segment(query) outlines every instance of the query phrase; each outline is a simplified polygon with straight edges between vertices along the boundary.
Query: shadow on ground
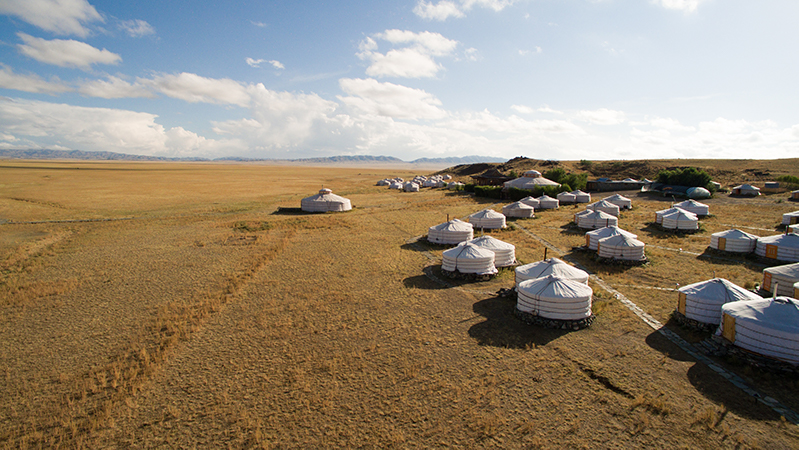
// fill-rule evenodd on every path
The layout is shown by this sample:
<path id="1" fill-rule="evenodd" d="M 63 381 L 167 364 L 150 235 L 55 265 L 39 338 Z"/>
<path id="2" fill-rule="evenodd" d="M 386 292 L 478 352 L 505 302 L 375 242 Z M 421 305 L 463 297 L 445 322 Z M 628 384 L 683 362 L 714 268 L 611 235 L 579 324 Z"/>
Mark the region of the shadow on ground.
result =
<path id="1" fill-rule="evenodd" d="M 523 349 L 540 345 L 544 345 L 568 333 L 568 331 L 544 328 L 527 324 L 514 315 L 515 300 L 510 298 L 492 297 L 475 303 L 472 308 L 475 313 L 485 317 L 485 321 L 475 324 L 468 330 L 468 334 L 481 345 L 509 348 Z"/>

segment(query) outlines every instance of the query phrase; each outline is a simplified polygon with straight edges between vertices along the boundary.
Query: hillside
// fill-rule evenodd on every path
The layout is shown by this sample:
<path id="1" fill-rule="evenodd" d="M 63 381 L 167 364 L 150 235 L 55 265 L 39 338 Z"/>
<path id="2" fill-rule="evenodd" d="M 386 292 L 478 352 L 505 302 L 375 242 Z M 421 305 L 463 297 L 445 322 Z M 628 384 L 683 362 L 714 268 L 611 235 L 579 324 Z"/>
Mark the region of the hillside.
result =
<path id="1" fill-rule="evenodd" d="M 619 180 L 629 177 L 636 179 L 648 178 L 653 180 L 661 170 L 671 170 L 676 168 L 695 167 L 705 170 L 718 182 L 725 186 L 732 186 L 746 181 L 757 185 L 783 175 L 799 175 L 799 158 L 771 160 L 732 160 L 684 159 L 601 161 L 558 161 L 534 159 L 523 157 L 516 157 L 504 163 L 484 163 L 455 165 L 438 173 L 448 173 L 463 181 L 469 181 L 471 175 L 480 174 L 493 167 L 506 174 L 513 172 L 520 175 L 527 170 L 537 170 L 543 172 L 559 167 L 571 173 L 589 173 L 589 179 L 603 177 Z"/>

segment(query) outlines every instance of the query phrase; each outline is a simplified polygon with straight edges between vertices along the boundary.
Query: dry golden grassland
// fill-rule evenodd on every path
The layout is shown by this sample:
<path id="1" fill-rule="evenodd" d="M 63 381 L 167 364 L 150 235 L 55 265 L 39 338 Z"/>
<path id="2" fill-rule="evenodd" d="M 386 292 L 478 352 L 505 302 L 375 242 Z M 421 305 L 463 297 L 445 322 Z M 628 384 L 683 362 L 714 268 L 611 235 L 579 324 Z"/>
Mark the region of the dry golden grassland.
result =
<path id="1" fill-rule="evenodd" d="M 497 204 L 458 193 L 426 189 L 416 194 L 391 191 L 374 185 L 381 177 L 414 175 L 393 170 L 209 164 L 4 162 L 0 166 L 0 223 L 0 252 L 0 445 L 7 448 L 52 447 L 268 447 L 486 447 L 519 448 L 542 447 L 797 448 L 799 429 L 692 358 L 645 324 L 594 282 L 596 322 L 588 329 L 574 332 L 535 328 L 513 317 L 514 302 L 493 294 L 500 288 L 513 286 L 513 271 L 505 270 L 490 282 L 437 281 L 442 248 L 414 241 L 431 226 Z M 670 199 L 632 194 L 634 209 L 623 214 L 619 224 L 648 244 L 649 265 L 629 268 L 600 266 L 586 253 L 571 250 L 584 242 L 583 235 L 564 228 L 579 207 L 544 212 L 493 235 L 517 246 L 517 259 L 526 263 L 543 258 L 545 239 L 554 249 L 547 253 L 579 262 L 687 340 L 695 343 L 708 335 L 681 330 L 668 320 L 677 300 L 672 288 L 720 275 L 742 286 L 760 282 L 762 263 L 744 258 L 714 259 L 705 253 L 710 233 L 737 225 L 758 235 L 773 234 L 782 214 L 797 207 L 773 195 L 752 199 L 709 199 L 711 214 L 697 235 L 671 236 L 650 226 L 655 211 L 670 206 Z M 798 411 L 797 379 L 752 370 L 734 361 L 716 361 L 761 391 Z M 293 207 L 323 186 L 353 200 L 354 211 L 338 214 L 277 213 L 277 207 Z"/>

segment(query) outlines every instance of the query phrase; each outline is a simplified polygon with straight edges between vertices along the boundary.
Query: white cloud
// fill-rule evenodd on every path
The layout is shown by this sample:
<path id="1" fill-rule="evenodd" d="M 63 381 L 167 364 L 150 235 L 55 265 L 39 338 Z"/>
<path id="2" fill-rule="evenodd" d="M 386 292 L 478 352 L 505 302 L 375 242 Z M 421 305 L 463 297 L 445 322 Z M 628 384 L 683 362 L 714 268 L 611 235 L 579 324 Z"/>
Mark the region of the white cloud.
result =
<path id="1" fill-rule="evenodd" d="M 276 69 L 285 69 L 285 67 L 283 64 L 276 60 L 269 60 L 271 61 L 267 61 Z"/>
<path id="2" fill-rule="evenodd" d="M 269 26 L 265 23 L 256 21 L 251 21 L 251 24 L 255 25 L 257 27 L 263 28 Z"/>
<path id="3" fill-rule="evenodd" d="M 432 20 L 444 21 L 451 17 L 460 18 L 465 17 L 466 13 L 472 10 L 473 6 L 478 6 L 498 12 L 515 3 L 515 0 L 461 0 L 457 1 L 447 0 L 441 0 L 436 3 L 419 0 L 412 12 L 423 19 Z"/>
<path id="4" fill-rule="evenodd" d="M 135 98 L 139 97 L 154 98 L 156 95 L 140 83 L 130 83 L 120 78 L 114 76 L 110 76 L 105 80 L 95 80 L 85 83 L 79 88 L 79 92 L 86 96 L 110 99 L 121 98 Z"/>
<path id="5" fill-rule="evenodd" d="M 105 49 L 101 50 L 85 43 L 73 40 L 62 40 L 58 39 L 48 40 L 31 36 L 21 32 L 16 34 L 23 40 L 24 44 L 18 44 L 17 48 L 22 54 L 38 61 L 63 67 L 74 67 L 87 68 L 93 64 L 116 64 L 123 60 L 120 56 Z"/>
<path id="6" fill-rule="evenodd" d="M 230 79 L 215 79 L 202 77 L 191 73 L 182 73 L 175 75 L 158 75 L 150 79 L 138 78 L 137 82 L 165 95 L 192 103 L 200 102 L 220 104 L 230 104 L 245 107 L 250 104 L 250 95 L 247 86 Z"/>
<path id="7" fill-rule="evenodd" d="M 89 35 L 89 31 L 84 25 L 96 21 L 103 22 L 101 15 L 85 0 L 2 0 L 0 4 L 0 14 L 15 16 L 30 24 L 50 32 L 61 35 L 76 35 L 80 37 L 85 37 Z"/>
<path id="8" fill-rule="evenodd" d="M 206 139 L 179 127 L 166 130 L 154 120 L 158 117 L 152 114 L 105 108 L 93 108 L 26 100 L 0 99 L 0 123 L 5 131 L 19 138 L 23 136 L 31 138 L 42 147 L 52 148 L 56 147 L 92 151 L 108 151 L 161 156 L 197 156 L 210 155 L 233 151 L 242 142 L 234 141 L 217 141 Z"/>
<path id="9" fill-rule="evenodd" d="M 135 19 L 137 20 L 128 20 L 120 22 L 119 27 L 124 31 L 131 37 L 140 37 L 155 34 L 155 30 L 148 22 L 141 20 Z"/>
<path id="10" fill-rule="evenodd" d="M 706 0 L 651 0 L 651 3 L 669 9 L 681 11 L 685 13 L 690 13 L 695 12 L 698 7 L 700 3 L 704 2 Z"/>
<path id="11" fill-rule="evenodd" d="M 338 98 L 345 104 L 367 114 L 371 114 L 399 119 L 439 119 L 446 116 L 446 112 L 440 108 L 441 102 L 433 95 L 424 91 L 390 83 L 381 83 L 373 79 L 345 79 L 339 80 L 340 88 L 351 97 L 338 96 Z"/>
<path id="12" fill-rule="evenodd" d="M 57 77 L 50 81 L 44 80 L 36 74 L 25 75 L 17 74 L 10 68 L 0 64 L 0 88 L 9 89 L 33 93 L 55 94 L 72 91 L 73 88 L 62 83 Z"/>
<path id="13" fill-rule="evenodd" d="M 359 52 L 357 56 L 363 60 L 371 61 L 366 71 L 367 75 L 378 77 L 391 76 L 397 77 L 412 78 L 434 77 L 443 67 L 435 61 L 434 57 L 448 56 L 452 54 L 458 45 L 458 41 L 448 39 L 438 33 L 426 32 L 416 33 L 408 31 L 394 29 L 379 33 L 365 39 L 359 44 Z M 396 45 L 404 46 L 404 48 L 392 49 L 384 54 L 377 52 L 378 45 L 375 38 Z"/>
<path id="14" fill-rule="evenodd" d="M 521 105 L 512 105 L 511 108 L 512 109 L 517 112 L 523 114 L 531 114 L 535 111 L 533 109 L 527 106 Z"/>
<path id="15" fill-rule="evenodd" d="M 587 110 L 581 111 L 577 114 L 577 118 L 593 124 L 606 125 L 615 125 L 620 124 L 626 121 L 626 117 L 624 113 L 620 111 L 610 110 L 611 109 L 601 108 L 601 109 L 590 111 Z"/>
<path id="16" fill-rule="evenodd" d="M 536 46 L 531 50 L 525 49 L 521 49 L 518 51 L 521 56 L 525 56 L 532 53 L 537 54 L 539 54 L 543 52 L 542 48 L 540 46 Z"/>
<path id="17" fill-rule="evenodd" d="M 285 69 L 285 66 L 277 60 L 270 60 L 268 61 L 264 59 L 252 59 L 254 58 L 246 58 L 246 63 L 252 67 L 256 68 L 260 68 L 260 64 L 267 62 L 274 68 L 280 70 Z"/>

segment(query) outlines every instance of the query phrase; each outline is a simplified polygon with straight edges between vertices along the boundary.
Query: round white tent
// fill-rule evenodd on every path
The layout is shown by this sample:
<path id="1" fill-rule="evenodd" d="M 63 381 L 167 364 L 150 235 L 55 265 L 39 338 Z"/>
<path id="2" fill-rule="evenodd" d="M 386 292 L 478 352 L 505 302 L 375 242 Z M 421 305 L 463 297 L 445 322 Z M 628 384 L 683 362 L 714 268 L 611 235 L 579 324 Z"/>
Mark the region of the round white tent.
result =
<path id="1" fill-rule="evenodd" d="M 447 188 L 450 190 L 457 190 L 462 187 L 466 184 L 456 181 L 452 182 L 447 184 Z"/>
<path id="2" fill-rule="evenodd" d="M 555 257 L 520 266 L 515 269 L 515 284 L 518 285 L 522 281 L 544 277 L 551 275 L 561 278 L 573 280 L 587 285 L 589 278 L 588 273 L 569 264 Z"/>
<path id="3" fill-rule="evenodd" d="M 598 242 L 602 239 L 617 235 L 625 235 L 633 239 L 637 239 L 637 235 L 624 230 L 616 226 L 610 226 L 587 232 L 585 235 L 586 239 L 586 246 L 591 250 L 597 250 Z"/>
<path id="4" fill-rule="evenodd" d="M 791 233 L 762 237 L 758 238 L 755 250 L 756 255 L 770 259 L 775 259 L 779 261 L 792 262 L 799 262 L 799 234 Z"/>
<path id="5" fill-rule="evenodd" d="M 518 286 L 517 309 L 521 312 L 556 320 L 579 320 L 591 316 L 592 290 L 588 285 L 572 280 L 551 275 L 544 277 L 522 281 Z"/>
<path id="6" fill-rule="evenodd" d="M 593 229 L 611 226 L 618 226 L 618 218 L 605 212 L 597 210 L 595 211 L 589 210 L 587 214 L 581 214 L 577 215 L 577 227 L 585 229 Z"/>
<path id="7" fill-rule="evenodd" d="M 588 205 L 587 206 L 588 209 L 597 211 L 601 211 L 614 216 L 618 217 L 620 213 L 620 209 L 619 206 L 604 199 Z"/>
<path id="8" fill-rule="evenodd" d="M 686 191 L 686 195 L 691 199 L 701 199 L 710 198 L 712 195 L 710 191 L 702 187 L 691 187 Z"/>
<path id="9" fill-rule="evenodd" d="M 553 198 L 545 194 L 537 198 L 539 202 L 539 207 L 542 209 L 557 209 L 559 206 L 559 201 L 555 198 Z"/>
<path id="10" fill-rule="evenodd" d="M 799 301 L 788 297 L 777 297 L 753 301 L 731 302 L 722 306 L 722 320 L 717 333 L 737 347 L 765 356 L 788 362 L 795 365 L 799 363 Z"/>
<path id="11" fill-rule="evenodd" d="M 602 199 L 616 205 L 621 209 L 632 209 L 631 199 L 628 198 L 619 194 L 616 194 Z"/>
<path id="12" fill-rule="evenodd" d="M 756 196 L 760 195 L 760 189 L 749 184 L 742 184 L 733 188 L 731 193 L 734 195 L 749 196 Z"/>
<path id="13" fill-rule="evenodd" d="M 541 173 L 535 170 L 525 171 L 522 177 L 511 180 L 504 183 L 504 187 L 509 188 L 513 187 L 513 188 L 533 190 L 535 188 L 541 186 L 560 186 L 560 184 L 541 176 Z"/>
<path id="14" fill-rule="evenodd" d="M 560 204 L 572 203 L 576 203 L 576 196 L 573 194 L 569 192 L 560 192 L 562 193 L 558 193 L 556 197 Z"/>
<path id="15" fill-rule="evenodd" d="M 738 253 L 749 253 L 754 251 L 758 236 L 736 229 L 732 229 L 711 234 L 711 240 L 710 247 L 717 250 Z"/>
<path id="16" fill-rule="evenodd" d="M 723 278 L 713 278 L 713 279 L 695 283 L 678 288 L 678 302 L 677 311 L 686 317 L 707 324 L 719 325 L 721 317 L 721 309 L 722 305 L 730 302 L 737 301 L 762 300 L 760 296 L 737 285 Z"/>
<path id="17" fill-rule="evenodd" d="M 388 179 L 383 179 L 377 182 L 377 186 L 389 186 L 391 183 L 392 182 Z"/>
<path id="18" fill-rule="evenodd" d="M 472 224 L 456 219 L 450 221 L 429 228 L 427 240 L 432 243 L 441 244 L 457 244 L 473 238 L 473 228 Z"/>
<path id="19" fill-rule="evenodd" d="M 539 200 L 534 197 L 530 196 L 527 196 L 519 201 L 530 206 L 536 209 L 540 208 L 540 204 Z"/>
<path id="20" fill-rule="evenodd" d="M 685 211 L 680 208 L 676 207 L 672 207 L 670 208 L 658 211 L 655 214 L 655 219 L 656 223 L 661 224 L 663 216 L 676 212 L 683 211 Z M 689 213 L 692 214 L 694 213 Z"/>
<path id="21" fill-rule="evenodd" d="M 763 270 L 763 281 L 761 289 L 774 295 L 794 296 L 794 292 L 793 287 L 796 282 L 799 282 L 799 263 L 795 263 L 785 265 L 770 267 Z"/>
<path id="22" fill-rule="evenodd" d="M 389 189 L 403 190 L 403 183 L 400 181 L 394 181 L 389 185 Z"/>
<path id="23" fill-rule="evenodd" d="M 576 190 L 571 192 L 571 194 L 575 195 L 575 202 L 578 203 L 590 203 L 591 201 L 591 195 L 588 193 L 584 192 L 580 190 Z"/>
<path id="24" fill-rule="evenodd" d="M 502 208 L 502 212 L 506 217 L 529 218 L 534 217 L 534 207 L 520 201 L 506 205 Z"/>
<path id="25" fill-rule="evenodd" d="M 708 205 L 696 201 L 691 199 L 678 203 L 673 206 L 680 208 L 684 210 L 692 213 L 698 216 L 707 216 L 709 213 L 709 209 Z"/>
<path id="26" fill-rule="evenodd" d="M 608 237 L 599 240 L 597 244 L 597 253 L 599 257 L 631 261 L 641 261 L 645 260 L 645 244 L 637 239 L 621 234 Z"/>
<path id="27" fill-rule="evenodd" d="M 784 225 L 788 225 L 795 224 L 799 223 L 799 211 L 795 211 L 787 213 L 786 213 L 782 215 L 782 220 L 781 224 Z"/>
<path id="28" fill-rule="evenodd" d="M 442 270 L 449 272 L 458 272 L 466 274 L 488 275 L 492 275 L 498 272 L 494 264 L 495 256 L 493 251 L 471 244 L 467 243 L 445 251 L 442 253 Z"/>
<path id="29" fill-rule="evenodd" d="M 420 185 L 415 182 L 406 182 L 403 187 L 404 191 L 407 192 L 418 192 L 420 189 Z"/>
<path id="30" fill-rule="evenodd" d="M 675 211 L 664 215 L 663 214 L 661 224 L 664 229 L 680 230 L 698 230 L 698 217 L 694 214 L 680 209 L 679 211 Z"/>
<path id="31" fill-rule="evenodd" d="M 484 209 L 469 216 L 469 221 L 475 228 L 496 229 L 500 229 L 506 227 L 506 217 L 502 214 L 497 212 L 492 209 Z"/>
<path id="32" fill-rule="evenodd" d="M 330 189 L 321 189 L 318 194 L 301 200 L 301 210 L 308 212 L 337 212 L 348 211 L 352 209 L 351 202 L 349 199 L 333 194 Z"/>
<path id="33" fill-rule="evenodd" d="M 515 245 L 502 241 L 491 236 L 484 235 L 459 244 L 459 246 L 469 245 L 469 244 L 490 250 L 494 253 L 494 265 L 497 267 L 508 267 L 513 265 L 516 263 L 515 252 Z"/>

